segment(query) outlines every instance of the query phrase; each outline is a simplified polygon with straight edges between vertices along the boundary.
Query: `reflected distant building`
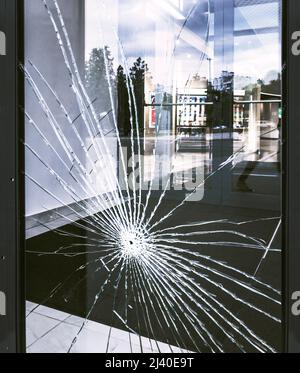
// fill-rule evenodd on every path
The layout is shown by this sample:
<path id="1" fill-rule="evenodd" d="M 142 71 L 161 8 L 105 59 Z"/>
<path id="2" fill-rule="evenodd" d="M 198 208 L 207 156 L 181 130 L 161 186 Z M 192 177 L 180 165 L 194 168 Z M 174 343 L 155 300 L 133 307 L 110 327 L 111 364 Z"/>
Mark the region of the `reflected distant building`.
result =
<path id="1" fill-rule="evenodd" d="M 213 86 L 214 90 L 221 92 L 232 92 L 233 90 L 234 78 L 234 74 L 233 72 L 223 71 L 220 77 L 214 79 L 213 82 Z"/>
<path id="2" fill-rule="evenodd" d="M 180 88 L 177 91 L 175 102 L 177 103 L 176 124 L 176 130 L 191 126 L 194 127 L 203 127 L 206 123 L 206 117 L 205 106 L 201 105 L 206 101 L 207 93 L 208 81 L 206 77 L 200 77 L 197 73 L 186 87 Z"/>

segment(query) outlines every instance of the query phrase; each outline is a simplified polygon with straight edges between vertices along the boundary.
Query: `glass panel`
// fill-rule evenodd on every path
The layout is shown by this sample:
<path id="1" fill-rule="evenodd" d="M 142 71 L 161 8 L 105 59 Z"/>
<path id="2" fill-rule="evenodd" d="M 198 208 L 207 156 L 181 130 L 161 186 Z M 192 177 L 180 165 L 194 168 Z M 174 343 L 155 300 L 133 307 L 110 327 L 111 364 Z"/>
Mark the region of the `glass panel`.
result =
<path id="1" fill-rule="evenodd" d="M 27 243 L 27 352 L 275 352 L 280 350 L 281 343 L 280 167 L 280 1 L 186 0 L 72 0 L 25 0 L 26 62 L 23 69 L 26 79 L 26 225 Z"/>
<path id="2" fill-rule="evenodd" d="M 259 6 L 261 12 L 257 13 L 257 6 L 251 5 L 237 7 L 235 11 L 235 59 L 234 63 L 235 77 L 235 98 L 234 113 L 235 149 L 244 146 L 243 154 L 238 161 L 234 173 L 234 190 L 276 196 L 280 196 L 280 142 L 281 120 L 281 60 L 280 56 L 281 44 L 279 28 L 281 23 L 280 6 L 279 2 L 268 2 Z"/>

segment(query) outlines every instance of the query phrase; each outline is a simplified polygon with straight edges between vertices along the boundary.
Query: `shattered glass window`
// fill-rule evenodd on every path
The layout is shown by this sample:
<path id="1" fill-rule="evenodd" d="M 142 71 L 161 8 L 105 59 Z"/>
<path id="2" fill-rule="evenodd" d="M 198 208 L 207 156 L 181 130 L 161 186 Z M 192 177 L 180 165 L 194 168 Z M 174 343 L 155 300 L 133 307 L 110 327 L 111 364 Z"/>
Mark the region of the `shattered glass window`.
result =
<path id="1" fill-rule="evenodd" d="M 163 353 L 208 352 L 279 352 L 281 348 L 281 154 L 281 2 L 250 0 L 25 0 L 26 60 L 22 69 L 26 83 L 25 126 L 26 171 L 27 352 L 100 352 L 159 352 Z"/>

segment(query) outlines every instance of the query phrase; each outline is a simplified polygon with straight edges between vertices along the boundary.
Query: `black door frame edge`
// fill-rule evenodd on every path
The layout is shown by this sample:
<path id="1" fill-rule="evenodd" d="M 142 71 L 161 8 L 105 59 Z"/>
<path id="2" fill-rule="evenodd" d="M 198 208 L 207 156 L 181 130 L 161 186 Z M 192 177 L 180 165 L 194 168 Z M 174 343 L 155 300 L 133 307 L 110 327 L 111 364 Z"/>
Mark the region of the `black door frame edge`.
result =
<path id="1" fill-rule="evenodd" d="M 24 213 L 24 148 L 22 139 L 24 138 L 24 115 L 22 111 L 24 104 L 24 84 L 23 75 L 19 66 L 24 60 L 24 53 L 23 0 L 0 0 L 0 29 L 6 42 L 5 54 L 0 56 L 0 124 L 1 128 L 0 145 L 0 152 L 1 156 L 0 169 L 1 180 L 0 187 L 0 288 L 3 299 L 2 307 L 5 302 L 5 309 L 0 319 L 0 353 L 20 353 L 25 352 L 25 282 L 24 269 L 25 253 L 24 248 L 25 244 Z"/>
<path id="2" fill-rule="evenodd" d="M 284 329 L 285 351 L 292 353 L 300 353 L 300 245 L 299 241 L 300 203 L 300 171 L 299 167 L 300 153 L 300 129 L 299 125 L 300 115 L 299 93 L 300 79 L 300 0 L 283 0 L 283 36 L 282 40 L 283 56 L 283 119 L 282 123 L 283 141 L 283 240 L 283 294 L 284 308 L 283 312 L 284 324 Z M 298 30 L 298 37 L 292 36 Z"/>

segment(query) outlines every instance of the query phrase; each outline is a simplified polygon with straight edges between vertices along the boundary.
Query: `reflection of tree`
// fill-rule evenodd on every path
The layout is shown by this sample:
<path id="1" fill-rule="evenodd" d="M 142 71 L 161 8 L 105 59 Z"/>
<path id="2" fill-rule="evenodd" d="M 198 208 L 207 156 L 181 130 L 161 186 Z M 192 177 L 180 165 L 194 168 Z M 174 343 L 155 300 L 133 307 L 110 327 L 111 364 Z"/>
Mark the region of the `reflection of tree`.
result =
<path id="1" fill-rule="evenodd" d="M 246 92 L 245 99 L 263 100 L 272 99 L 270 100 L 279 99 L 278 95 L 281 95 L 281 74 L 271 71 L 266 75 L 265 79 L 258 79 L 256 83 L 248 85 L 244 88 Z M 259 120 L 271 122 L 278 123 L 278 103 L 269 103 L 263 105 L 261 109 L 259 109 L 257 116 Z M 244 111 L 249 113 L 249 107 Z"/>
<path id="2" fill-rule="evenodd" d="M 148 68 L 144 60 L 139 57 L 134 63 L 129 73 L 133 88 L 133 92 L 131 92 L 131 102 L 132 106 L 131 111 L 133 118 L 134 129 L 137 120 L 140 134 L 142 135 L 144 127 L 144 114 L 145 92 L 145 79 Z M 129 135 L 131 127 L 130 119 L 129 96 L 128 88 L 130 84 L 122 66 L 119 66 L 117 74 L 118 100 L 118 121 L 120 130 L 125 136 Z M 136 118 L 134 106 L 134 99 L 135 99 L 137 111 L 137 118 Z"/>
<path id="3" fill-rule="evenodd" d="M 145 92 L 145 80 L 146 74 L 148 70 L 147 64 L 139 57 L 134 64 L 130 71 L 131 78 L 133 83 L 134 91 L 137 107 L 137 119 L 139 126 L 140 133 L 142 133 L 144 126 L 144 114 Z"/>
<path id="4" fill-rule="evenodd" d="M 129 102 L 129 98 L 126 80 L 126 76 L 124 72 L 123 66 L 119 66 L 117 72 L 117 80 L 118 102 L 118 123 L 119 129 L 122 135 L 127 136 L 129 135 L 130 131 L 130 119 Z"/>
<path id="5" fill-rule="evenodd" d="M 279 113 L 278 108 L 279 108 L 278 104 L 271 104 L 267 105 L 264 105 L 262 112 L 262 119 L 266 120 L 270 120 L 277 124 L 279 126 L 281 122 L 279 117 L 278 116 Z M 264 94 L 273 95 L 281 95 L 282 88 L 281 87 L 281 76 L 282 75 L 278 74 L 277 79 L 273 79 L 267 84 L 262 84 L 262 85 L 261 89 Z M 269 97 L 265 95 L 261 96 L 264 98 L 278 99 L 278 97 L 276 96 L 271 96 Z"/>
<path id="6" fill-rule="evenodd" d="M 232 108 L 234 91 L 234 73 L 227 71 L 223 71 L 220 77 L 214 79 L 214 84 L 208 83 L 207 94 L 207 101 L 215 103 L 211 106 L 206 107 L 207 121 L 207 125 L 211 127 L 223 125 L 231 125 L 233 122 L 233 113 Z"/>
<path id="7" fill-rule="evenodd" d="M 262 91 L 266 93 L 275 94 L 281 95 L 281 76 L 282 75 L 278 74 L 277 79 L 274 79 L 269 82 L 269 84 L 262 84 Z"/>
<path id="8" fill-rule="evenodd" d="M 93 49 L 86 65 L 86 71 L 85 78 L 87 90 L 91 100 L 94 102 L 94 106 L 98 114 L 111 111 L 111 101 L 108 82 L 107 73 L 108 72 L 113 91 L 118 101 L 118 124 L 121 135 L 129 136 L 131 129 L 128 86 L 130 86 L 129 77 L 127 77 L 123 67 L 119 66 L 116 77 L 113 68 L 113 59 L 109 47 L 106 46 L 105 49 Z M 131 110 L 133 118 L 134 129 L 137 120 L 139 129 L 140 135 L 142 135 L 144 127 L 144 113 L 145 91 L 145 80 L 148 69 L 147 65 L 142 58 L 138 58 L 134 63 L 129 73 L 130 78 L 132 82 L 133 90 L 130 97 L 132 106 Z M 137 119 L 134 106 L 134 99 L 135 99 L 137 111 Z M 105 64 L 105 58 L 107 65 Z"/>
<path id="9" fill-rule="evenodd" d="M 106 46 L 105 49 L 93 49 L 90 55 L 90 57 L 86 65 L 86 85 L 89 96 L 93 102 L 95 99 L 94 106 L 98 114 L 111 111 L 111 101 L 109 93 L 109 88 L 105 60 L 106 58 L 108 72 L 113 89 L 115 91 L 115 76 L 113 68 L 113 59 L 110 52 L 109 47 Z"/>
<path id="10" fill-rule="evenodd" d="M 281 75 L 277 73 L 277 77 L 275 80 L 275 75 L 274 79 L 268 80 L 267 78 L 265 79 L 258 79 L 256 83 L 250 84 L 242 88 L 246 91 L 246 98 L 250 99 L 251 94 L 252 96 L 255 89 L 256 90 L 259 86 L 261 89 L 261 91 L 266 93 L 280 95 L 281 93 Z M 266 75 L 266 77 L 274 75 L 273 70 Z"/>

